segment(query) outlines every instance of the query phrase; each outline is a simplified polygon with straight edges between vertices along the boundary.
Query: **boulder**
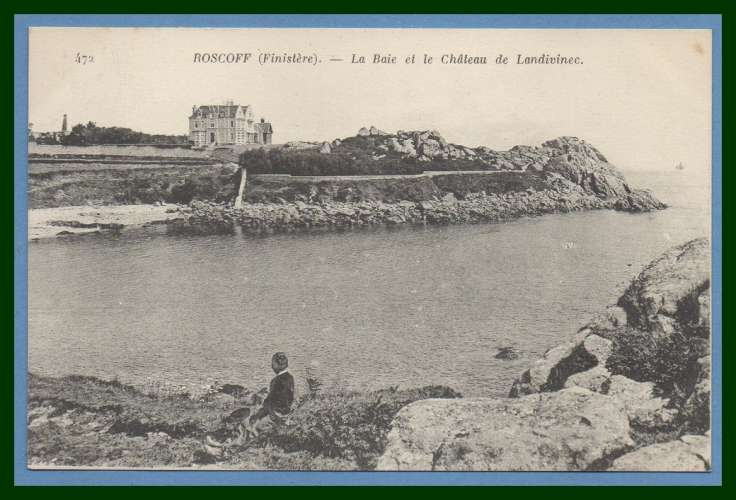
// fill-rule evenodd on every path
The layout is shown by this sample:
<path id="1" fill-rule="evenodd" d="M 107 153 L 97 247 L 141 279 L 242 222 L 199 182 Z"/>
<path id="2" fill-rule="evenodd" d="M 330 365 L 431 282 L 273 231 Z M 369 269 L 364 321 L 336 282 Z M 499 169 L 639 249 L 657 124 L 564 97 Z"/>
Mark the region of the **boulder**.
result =
<path id="1" fill-rule="evenodd" d="M 412 157 L 417 154 L 412 141 L 409 139 L 405 139 L 400 142 L 396 137 L 389 138 L 389 150 L 400 154 Z"/>
<path id="2" fill-rule="evenodd" d="M 654 430 L 671 424 L 676 416 L 676 410 L 667 407 L 669 400 L 655 395 L 655 384 L 651 382 L 637 382 L 621 375 L 613 375 L 609 380 L 604 392 L 610 397 L 617 400 L 618 404 L 623 407 L 629 417 L 631 423 L 642 429 Z"/>
<path id="3" fill-rule="evenodd" d="M 445 194 L 441 199 L 443 203 L 450 204 L 457 204 L 458 201 L 454 194 L 455 193 L 450 192 L 450 193 Z"/>
<path id="4" fill-rule="evenodd" d="M 615 306 L 609 306 L 602 312 L 595 315 L 592 320 L 588 323 L 587 327 L 601 336 L 609 337 L 611 331 L 615 331 L 617 328 L 626 326 L 627 320 L 626 311 L 621 307 L 613 305 Z"/>
<path id="5" fill-rule="evenodd" d="M 580 387 L 595 392 L 603 392 L 604 389 L 609 381 L 611 374 L 603 365 L 597 365 L 589 370 L 577 373 L 568 377 L 564 385 L 565 388 L 576 387 Z"/>
<path id="6" fill-rule="evenodd" d="M 493 358 L 499 359 L 508 360 L 519 359 L 520 355 L 519 351 L 513 347 L 501 347 Z"/>
<path id="7" fill-rule="evenodd" d="M 689 435 L 682 437 L 678 440 L 650 445 L 623 455 L 613 461 L 612 466 L 607 470 L 616 471 L 635 471 L 640 472 L 644 471 L 661 472 L 702 472 L 710 469 L 710 438 L 706 436 L 695 436 Z"/>
<path id="8" fill-rule="evenodd" d="M 595 358 L 599 365 L 605 365 L 606 362 L 611 353 L 612 347 L 612 341 L 594 334 L 586 336 L 583 342 L 583 348 L 591 355 Z"/>
<path id="9" fill-rule="evenodd" d="M 527 370 L 513 383 L 509 396 L 513 397 L 540 392 L 561 389 L 570 375 L 589 370 L 598 364 L 597 359 L 585 350 L 584 345 L 585 338 L 590 334 L 590 330 L 582 329 L 571 341 L 550 349 Z"/>
<path id="10" fill-rule="evenodd" d="M 329 142 L 324 142 L 320 148 L 319 152 L 323 154 L 330 154 L 332 150 L 331 146 Z"/>
<path id="11" fill-rule="evenodd" d="M 580 153 L 592 159 L 602 162 L 607 162 L 606 158 L 594 147 L 584 141 L 572 136 L 564 136 L 544 142 L 541 147 L 553 155 L 558 155 L 572 153 Z"/>
<path id="12" fill-rule="evenodd" d="M 667 205 L 658 200 L 650 190 L 642 189 L 631 189 L 626 195 L 619 198 L 614 206 L 614 209 L 631 212 L 638 212 L 647 211 L 655 209 L 663 209 L 667 207 Z"/>
<path id="13" fill-rule="evenodd" d="M 709 287 L 710 279 L 710 246 L 707 239 L 700 238 L 669 250 L 651 263 L 637 276 L 617 303 L 626 311 L 629 325 L 647 330 L 656 329 L 667 332 L 667 325 L 663 323 L 663 317 L 678 321 L 693 321 L 691 307 L 681 310 L 681 306 L 698 302 L 701 292 Z M 702 318 L 706 312 L 693 311 Z"/>
<path id="14" fill-rule="evenodd" d="M 627 416 L 613 399 L 578 387 L 555 392 L 528 396 L 516 399 L 489 399 L 485 398 L 452 400 L 429 399 L 416 402 L 404 407 L 394 419 L 385 451 L 378 461 L 377 470 L 453 470 L 508 471 L 528 470 L 541 471 L 575 471 L 595 469 L 610 455 L 620 453 L 633 445 Z"/>
<path id="15" fill-rule="evenodd" d="M 359 136 L 365 137 L 370 135 L 370 132 L 368 128 L 364 127 L 363 127 L 361 128 L 360 128 L 357 134 Z"/>
<path id="16" fill-rule="evenodd" d="M 437 140 L 431 139 L 424 140 L 418 145 L 417 149 L 417 153 L 428 158 L 432 158 L 441 154 L 442 148 L 440 144 Z"/>

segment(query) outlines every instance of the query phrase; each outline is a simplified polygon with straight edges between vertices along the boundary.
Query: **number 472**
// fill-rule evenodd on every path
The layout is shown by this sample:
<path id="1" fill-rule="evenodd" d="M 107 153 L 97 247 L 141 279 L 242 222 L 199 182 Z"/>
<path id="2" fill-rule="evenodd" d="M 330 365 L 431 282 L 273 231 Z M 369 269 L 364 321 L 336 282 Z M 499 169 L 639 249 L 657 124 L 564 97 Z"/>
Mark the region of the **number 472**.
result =
<path id="1" fill-rule="evenodd" d="M 75 57 L 74 60 L 77 64 L 81 64 L 84 65 L 88 63 L 93 63 L 94 61 L 94 56 L 81 54 L 78 52 Z"/>

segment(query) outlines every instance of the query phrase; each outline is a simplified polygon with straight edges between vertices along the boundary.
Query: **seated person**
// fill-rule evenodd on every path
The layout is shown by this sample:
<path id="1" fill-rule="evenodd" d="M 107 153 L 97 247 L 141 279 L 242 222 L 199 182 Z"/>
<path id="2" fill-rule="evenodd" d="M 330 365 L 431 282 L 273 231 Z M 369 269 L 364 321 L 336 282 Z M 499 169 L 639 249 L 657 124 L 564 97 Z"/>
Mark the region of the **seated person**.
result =
<path id="1" fill-rule="evenodd" d="M 215 432 L 206 436 L 204 446 L 207 453 L 217 456 L 222 456 L 223 447 L 233 444 L 242 444 L 245 437 L 255 437 L 272 426 L 274 422 L 279 422 L 290 413 L 294 398 L 294 378 L 288 371 L 288 358 L 284 352 L 276 352 L 272 358 L 272 369 L 277 375 L 271 379 L 268 393 L 259 410 L 251 415 L 250 408 L 244 408 L 234 411 L 226 420 L 235 418 L 242 421 L 238 426 L 237 437 L 234 441 L 230 438 L 224 442 L 217 440 L 225 437 L 223 432 Z M 240 420 L 248 418 L 247 423 Z"/>
<path id="2" fill-rule="evenodd" d="M 269 392 L 260 409 L 254 414 L 249 417 L 248 424 L 244 430 L 255 436 L 267 429 L 275 422 L 279 422 L 291 412 L 291 407 L 294 400 L 294 378 L 288 371 L 288 359 L 285 353 L 281 352 L 276 352 L 272 358 L 272 369 L 276 374 L 272 379 L 269 386 Z"/>

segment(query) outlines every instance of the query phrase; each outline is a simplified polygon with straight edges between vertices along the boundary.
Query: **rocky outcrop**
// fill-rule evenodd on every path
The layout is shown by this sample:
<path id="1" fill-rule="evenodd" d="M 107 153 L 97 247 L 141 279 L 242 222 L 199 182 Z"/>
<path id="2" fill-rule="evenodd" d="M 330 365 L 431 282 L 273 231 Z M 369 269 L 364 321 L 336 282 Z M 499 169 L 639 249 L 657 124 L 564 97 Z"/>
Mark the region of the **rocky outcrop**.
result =
<path id="1" fill-rule="evenodd" d="M 371 139 L 370 147 L 377 152 L 383 151 L 394 157 L 436 165 L 438 161 L 444 166 L 454 163 L 466 165 L 463 169 L 507 171 L 524 171 L 555 174 L 581 187 L 584 192 L 610 200 L 616 200 L 615 208 L 619 210 L 640 211 L 656 209 L 665 207 L 649 191 L 634 189 L 628 184 L 623 176 L 595 147 L 576 137 L 561 137 L 544 142 L 541 146 L 516 146 L 507 151 L 496 151 L 483 146 L 475 148 L 449 143 L 437 130 L 411 131 L 399 131 L 394 134 L 388 134 L 373 127 L 359 129 L 357 137 Z"/>
<path id="2" fill-rule="evenodd" d="M 549 350 L 514 382 L 508 399 L 481 399 L 438 403 L 426 401 L 405 407 L 396 417 L 386 451 L 379 464 L 385 470 L 623 470 L 677 471 L 706 470 L 710 467 L 710 360 L 707 349 L 710 332 L 709 242 L 701 238 L 672 249 L 646 267 L 632 282 L 616 306 L 611 306 L 578 331 L 568 342 Z"/>
<path id="3" fill-rule="evenodd" d="M 190 206 L 192 211 L 191 224 L 232 225 L 256 231 L 266 230 L 273 231 L 298 229 L 352 227 L 371 225 L 418 224 L 453 224 L 510 221 L 517 218 L 595 209 L 612 208 L 616 202 L 583 193 L 579 188 L 567 186 L 565 188 L 502 193 L 471 193 L 459 199 L 452 193 L 446 193 L 441 198 L 416 202 L 408 200 L 393 202 L 372 201 L 350 202 L 331 201 L 324 198 L 307 202 L 299 200 L 292 202 L 280 198 L 277 203 L 247 203 L 239 210 L 226 203 L 193 202 Z"/>
<path id="4" fill-rule="evenodd" d="M 557 392 L 512 399 L 464 399 L 453 401 L 427 400 L 411 404 L 400 411 L 394 420 L 387 447 L 377 466 L 378 470 L 413 470 L 436 471 L 444 470 L 535 471 L 573 471 L 596 469 L 601 460 L 610 455 L 629 449 L 633 444 L 626 415 L 614 400 L 581 388 L 571 388 Z"/>
<path id="5" fill-rule="evenodd" d="M 650 445 L 624 455 L 616 459 L 608 470 L 615 471 L 625 471 L 678 472 L 702 472 L 710 469 L 710 459 L 711 453 L 710 436 L 686 435 L 674 441 Z"/>
<path id="6" fill-rule="evenodd" d="M 669 335 L 676 330 L 687 330 L 691 332 L 698 327 L 709 328 L 710 245 L 706 239 L 700 239 L 672 249 L 648 265 L 636 278 L 620 299 L 618 305 L 626 311 L 627 324 L 634 327 Z"/>
<path id="7" fill-rule="evenodd" d="M 617 306 L 611 306 L 595 317 L 567 343 L 551 349 L 515 382 L 511 391 L 512 396 L 556 389 L 562 385 L 567 378 L 595 367 L 605 367 L 612 353 L 616 352 L 616 342 L 626 330 L 637 330 L 654 338 L 674 336 L 686 339 L 700 338 L 707 342 L 710 333 L 709 288 L 710 251 L 707 239 L 697 239 L 669 250 L 650 264 L 635 278 L 619 300 Z"/>
<path id="8" fill-rule="evenodd" d="M 495 222 L 545 214 L 597 209 L 645 209 L 642 205 L 630 205 L 623 197 L 609 197 L 593 192 L 558 173 L 483 172 L 479 173 L 433 173 L 424 175 L 369 178 L 342 177 L 329 179 L 252 176 L 248 184 L 247 202 L 240 211 L 234 211 L 228 204 L 194 203 L 191 222 L 199 224 L 231 224 L 254 230 L 288 230 L 299 228 L 361 226 L 376 224 L 443 224 Z M 661 208 L 661 204 L 653 200 L 646 208 Z"/>

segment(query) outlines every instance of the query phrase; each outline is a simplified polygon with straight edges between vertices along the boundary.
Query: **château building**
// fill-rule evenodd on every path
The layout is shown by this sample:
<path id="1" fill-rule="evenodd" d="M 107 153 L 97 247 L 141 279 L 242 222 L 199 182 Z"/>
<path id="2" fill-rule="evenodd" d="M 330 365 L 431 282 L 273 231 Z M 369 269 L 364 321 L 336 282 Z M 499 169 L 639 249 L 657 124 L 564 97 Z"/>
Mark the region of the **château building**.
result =
<path id="1" fill-rule="evenodd" d="M 270 123 L 261 118 L 260 121 L 255 121 L 251 105 L 236 105 L 231 101 L 223 105 L 209 105 L 193 106 L 191 115 L 189 119 L 189 141 L 196 147 L 202 147 L 212 145 L 271 144 L 273 131 Z"/>

